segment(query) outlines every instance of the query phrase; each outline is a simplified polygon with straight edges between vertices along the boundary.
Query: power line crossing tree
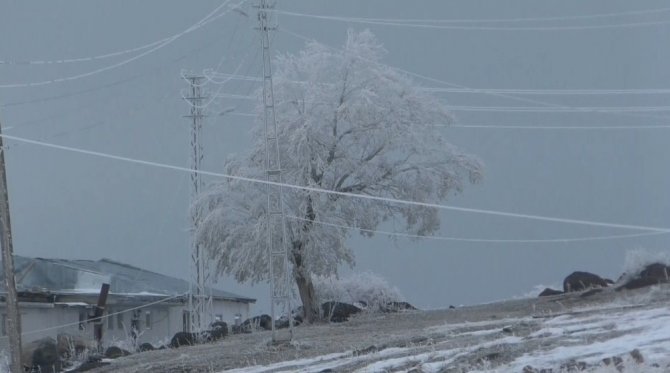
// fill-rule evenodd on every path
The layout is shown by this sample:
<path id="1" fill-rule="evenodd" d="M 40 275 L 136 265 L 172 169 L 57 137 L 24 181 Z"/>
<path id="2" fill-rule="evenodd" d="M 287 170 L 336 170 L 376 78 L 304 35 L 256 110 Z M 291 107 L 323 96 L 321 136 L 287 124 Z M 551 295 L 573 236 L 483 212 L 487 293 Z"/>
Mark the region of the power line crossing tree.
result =
<path id="1" fill-rule="evenodd" d="M 450 116 L 442 103 L 416 88 L 410 79 L 378 62 L 386 51 L 369 31 L 358 33 L 349 30 L 344 48 L 336 52 L 312 41 L 298 55 L 282 55 L 277 58 L 273 78 L 275 100 L 282 103 L 274 108 L 277 125 L 278 151 L 285 183 L 350 193 L 432 202 L 445 200 L 450 193 L 462 190 L 467 180 L 478 181 L 481 175 L 481 165 L 477 160 L 453 147 L 432 124 L 449 122 Z M 354 265 L 354 255 L 348 243 L 350 230 L 332 225 L 313 224 L 320 220 L 370 230 L 391 219 L 404 221 L 406 232 L 423 235 L 433 233 L 439 228 L 440 220 L 437 209 L 427 207 L 395 204 L 302 190 L 284 189 L 283 201 L 286 214 L 305 218 L 285 221 L 290 271 L 302 303 L 306 320 L 313 321 L 319 317 L 319 307 L 316 303 L 312 275 L 335 275 L 340 264 Z M 269 279 L 267 255 L 263 255 L 267 228 L 264 188 L 243 181 L 225 180 L 203 192 L 193 207 L 202 218 L 196 232 L 197 241 L 208 249 L 216 263 L 218 272 L 234 275 L 237 280 L 255 282 Z M 262 179 L 265 168 L 266 143 L 263 136 L 257 136 L 250 155 L 228 159 L 226 173 Z M 259 104 L 257 111 L 261 122 L 266 111 L 264 104 Z M 360 231 L 365 235 L 373 235 L 368 231 Z"/>

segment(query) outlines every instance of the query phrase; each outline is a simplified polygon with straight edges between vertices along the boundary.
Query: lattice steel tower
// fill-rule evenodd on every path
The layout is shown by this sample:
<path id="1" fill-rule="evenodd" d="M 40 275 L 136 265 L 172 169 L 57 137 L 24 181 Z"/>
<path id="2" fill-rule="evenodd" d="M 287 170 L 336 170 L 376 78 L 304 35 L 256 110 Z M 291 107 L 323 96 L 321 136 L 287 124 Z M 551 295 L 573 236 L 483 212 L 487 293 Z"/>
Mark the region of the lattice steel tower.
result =
<path id="1" fill-rule="evenodd" d="M 189 299 L 189 327 L 191 332 L 199 333 L 208 329 L 209 325 L 213 320 L 212 311 L 212 301 L 210 291 L 210 282 L 211 278 L 208 265 L 201 246 L 196 244 L 194 233 L 200 218 L 195 211 L 191 215 L 191 281 Z M 184 98 L 189 104 L 191 114 L 184 116 L 191 119 L 191 137 L 190 141 L 192 149 L 191 156 L 192 167 L 191 180 L 191 202 L 195 201 L 202 189 L 203 185 L 199 172 L 203 158 L 203 151 L 201 143 L 202 127 L 202 121 L 206 116 L 202 102 L 208 97 L 203 96 L 202 87 L 204 78 L 200 76 L 184 76 L 189 84 L 189 94 Z"/>
<path id="2" fill-rule="evenodd" d="M 267 209 L 266 213 L 267 223 L 267 231 L 268 257 L 271 287 L 272 338 L 274 342 L 291 341 L 293 334 L 290 296 L 289 267 L 287 247 L 285 239 L 286 233 L 283 206 L 283 193 L 281 185 L 267 184 Z M 269 10 L 273 6 L 268 4 L 267 0 L 259 0 L 258 9 L 258 17 L 261 40 L 263 64 L 263 99 L 266 155 L 265 164 L 267 181 L 282 184 L 282 172 L 280 158 L 280 150 L 276 120 L 272 76 L 269 31 L 275 27 L 270 24 L 270 14 Z M 278 315 L 284 315 L 288 317 L 289 325 L 285 332 L 281 332 L 274 325 Z"/>

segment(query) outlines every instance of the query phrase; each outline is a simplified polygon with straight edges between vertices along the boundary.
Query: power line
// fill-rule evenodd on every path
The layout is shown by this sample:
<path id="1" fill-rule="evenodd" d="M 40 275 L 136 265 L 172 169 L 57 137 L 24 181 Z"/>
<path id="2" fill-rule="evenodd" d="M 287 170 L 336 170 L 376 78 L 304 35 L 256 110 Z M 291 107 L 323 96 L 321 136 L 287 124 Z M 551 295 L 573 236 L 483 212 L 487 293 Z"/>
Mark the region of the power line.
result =
<path id="1" fill-rule="evenodd" d="M 474 26 L 452 25 L 444 25 L 382 21 L 378 21 L 362 18 L 347 17 L 327 16 L 295 12 L 276 10 L 277 13 L 290 16 L 304 17 L 318 19 L 343 22 L 378 25 L 424 29 L 466 30 L 479 31 L 566 31 L 589 30 L 641 27 L 663 25 L 670 24 L 670 21 L 655 21 L 635 22 L 615 24 L 595 25 L 569 26 Z"/>
<path id="2" fill-rule="evenodd" d="M 462 105 L 460 106 L 445 106 L 445 109 L 455 111 L 488 112 L 595 112 L 599 113 L 640 112 L 655 112 L 670 111 L 670 106 L 618 106 L 600 107 L 572 106 L 550 107 L 495 106 L 470 106 Z M 247 100 L 255 100 L 258 98 L 252 95 L 244 95 L 228 93 L 220 93 L 220 89 L 213 97 L 242 99 Z M 307 103 L 316 102 L 307 100 Z"/>
<path id="3" fill-rule="evenodd" d="M 42 65 L 63 64 L 85 62 L 97 61 L 141 51 L 163 43 L 171 39 L 174 35 L 136 47 L 92 56 L 59 59 L 53 60 L 0 60 L 0 65 Z M 193 31 L 204 26 L 210 22 L 206 22 L 197 26 Z M 241 3 L 231 7 L 232 10 L 241 5 Z M 228 0 L 223 3 L 227 3 L 231 0 Z"/>
<path id="4" fill-rule="evenodd" d="M 465 89 L 472 88 L 469 87 L 438 79 L 417 73 L 404 69 L 383 64 L 379 62 L 361 57 L 356 57 L 362 60 L 370 63 L 389 68 L 394 70 L 423 80 L 445 85 L 447 86 Z M 510 95 L 489 93 L 493 96 L 509 98 L 517 101 L 537 104 L 556 107 L 560 105 L 537 100 L 529 99 Z M 292 36 L 305 41 L 318 43 L 323 46 L 334 51 L 338 51 L 339 49 L 319 42 L 312 38 L 308 37 L 287 29 L 286 27 L 283 27 L 279 30 Z"/>
<path id="5" fill-rule="evenodd" d="M 357 57 L 361 60 L 391 69 L 423 80 L 463 89 L 472 89 L 472 88 L 420 74 L 404 69 L 383 64 L 379 62 L 361 57 Z M 563 105 L 532 99 L 501 93 L 485 93 L 490 96 L 508 98 L 517 101 L 530 103 L 545 106 L 559 108 L 570 108 Z M 315 39 L 308 37 L 287 29 L 285 26 L 278 30 L 305 41 L 318 43 Z M 614 114 L 635 117 L 646 117 L 657 118 L 659 117 L 647 114 L 633 113 L 607 113 L 610 114 Z M 337 51 L 339 49 L 319 42 L 319 44 L 329 49 Z M 669 118 L 661 117 L 661 119 L 667 119 Z"/>
<path id="6" fill-rule="evenodd" d="M 217 83 L 208 76 L 206 75 L 212 71 L 216 72 L 222 68 L 221 67 L 226 59 L 227 54 L 223 53 L 219 61 L 214 69 L 204 69 L 201 74 L 206 81 L 200 84 L 203 86 L 209 83 Z M 225 51 L 229 51 L 233 50 L 233 42 L 239 42 L 239 38 L 235 38 L 240 27 L 240 18 L 236 18 L 235 28 L 233 28 L 233 32 L 229 34 L 227 45 L 224 49 Z M 183 70 L 181 76 L 184 77 L 185 73 Z M 234 8 L 238 10 L 240 8 Z"/>
<path id="7" fill-rule="evenodd" d="M 509 129 L 532 130 L 628 130 L 651 129 L 666 129 L 670 128 L 670 125 L 604 125 L 600 126 L 594 125 L 512 125 L 491 125 L 469 124 L 460 124 L 429 124 L 429 126 L 437 127 L 452 128 L 492 129 Z M 257 117 L 258 115 L 253 113 L 235 112 L 231 112 L 230 115 L 249 117 Z M 236 98 L 237 95 L 221 95 L 220 97 Z"/>
<path id="8" fill-rule="evenodd" d="M 172 36 L 163 42 L 142 53 L 117 63 L 93 70 L 88 72 L 70 76 L 35 82 L 23 83 L 14 83 L 0 84 L 0 88 L 10 88 L 33 87 L 43 86 L 49 84 L 60 83 L 79 79 L 91 76 L 120 67 L 139 59 L 152 53 L 168 45 L 184 35 L 193 31 L 216 19 L 217 19 L 228 13 L 230 9 L 210 19 L 210 17 L 232 0 L 226 0 L 206 16 L 196 23 L 183 31 Z M 248 0 L 243 0 L 236 5 L 239 6 Z"/>
<path id="9" fill-rule="evenodd" d="M 670 94 L 670 89 L 581 89 L 512 89 L 470 88 L 466 89 L 458 88 L 443 88 L 421 87 L 420 90 L 429 92 L 444 93 L 460 93 L 491 94 L 489 93 L 502 94 L 533 95 L 641 95 L 664 94 Z"/>
<path id="10" fill-rule="evenodd" d="M 666 129 L 670 128 L 670 125 L 604 125 L 600 126 L 594 125 L 494 125 L 472 124 L 457 124 L 427 124 L 434 127 L 455 128 L 491 129 L 510 129 L 533 130 L 628 130 L 651 129 Z M 231 112 L 230 115 L 249 117 L 257 117 L 258 115 L 253 113 L 235 112 Z M 232 98 L 240 98 L 247 99 L 250 97 L 230 94 L 222 94 L 217 97 Z"/>
<path id="11" fill-rule="evenodd" d="M 167 41 L 171 38 L 169 37 L 137 47 L 104 54 L 100 55 L 75 58 L 69 58 L 57 60 L 0 60 L 0 65 L 42 65 L 63 64 L 81 62 L 86 62 L 102 60 L 136 52 L 147 49 Z"/>
<path id="12" fill-rule="evenodd" d="M 629 234 L 585 237 L 573 238 L 539 239 L 492 239 L 470 238 L 441 236 L 425 235 L 420 235 L 398 232 L 379 230 L 375 230 L 325 222 L 318 220 L 313 220 L 290 215 L 285 216 L 291 219 L 309 222 L 321 225 L 352 230 L 356 230 L 369 233 L 382 234 L 392 236 L 416 239 L 429 239 L 434 240 L 479 243 L 565 243 L 615 239 L 628 238 L 666 234 L 670 232 L 649 232 Z"/>
<path id="13" fill-rule="evenodd" d="M 220 94 L 226 83 L 233 79 L 229 79 L 222 82 L 213 82 L 219 86 L 217 90 L 213 95 L 211 95 L 208 101 L 204 103 L 192 102 L 182 93 L 181 96 L 190 106 L 200 108 L 198 109 L 203 109 L 207 107 L 218 98 L 223 98 Z M 236 73 L 244 66 L 247 59 L 252 49 L 249 49 L 242 58 L 242 59 L 234 71 Z M 188 81 L 188 77 L 182 73 L 182 78 Z M 211 80 L 205 76 L 202 77 L 210 82 Z"/>
<path id="14" fill-rule="evenodd" d="M 653 14 L 669 12 L 670 7 L 662 8 L 639 10 L 618 12 L 587 15 L 558 16 L 546 17 L 514 18 L 484 19 L 417 19 L 395 18 L 375 18 L 353 17 L 344 17 L 354 19 L 381 22 L 391 22 L 398 23 L 402 22 L 417 23 L 480 23 L 527 22 L 550 21 L 575 20 L 582 19 L 591 19 L 617 17 L 641 15 Z M 279 11 L 275 12 L 295 13 L 297 12 Z"/>
<path id="15" fill-rule="evenodd" d="M 449 206 L 439 204 L 384 197 L 336 191 L 314 187 L 296 185 L 246 177 L 208 171 L 196 170 L 203 175 L 220 177 L 232 180 L 283 187 L 296 190 L 300 190 L 382 202 L 410 205 L 453 211 L 523 219 L 559 223 L 600 227 L 626 229 L 670 233 L 670 228 L 666 228 L 636 225 L 611 223 L 585 220 L 553 217 L 538 215 L 508 212 L 484 209 Z M 45 142 L 14 136 L 2 134 L 3 138 L 20 142 L 87 155 L 159 168 L 192 173 L 197 171 L 190 168 L 132 158 Z"/>
<path id="16" fill-rule="evenodd" d="M 219 60 L 218 64 L 214 70 L 208 69 L 203 70 L 202 76 L 207 80 L 207 83 L 213 83 L 217 84 L 218 82 L 214 81 L 209 75 L 213 72 L 218 72 L 221 68 L 226 58 L 226 54 L 223 54 Z M 234 29 L 229 38 L 228 45 L 224 50 L 229 51 L 233 50 L 232 45 L 233 45 L 233 41 L 237 40 L 236 36 L 239 28 L 240 28 L 239 18 L 237 18 L 236 24 Z M 228 81 L 227 79 L 223 84 L 227 83 Z M 237 69 L 234 71 L 237 72 Z"/>
<path id="17" fill-rule="evenodd" d="M 507 94 L 530 95 L 623 95 L 627 94 L 638 95 L 665 94 L 670 94 L 670 89 L 665 88 L 635 89 L 507 89 L 485 88 L 454 88 L 432 87 L 417 87 L 418 91 L 441 93 L 468 93 L 491 94 Z M 232 79 L 237 80 L 259 82 L 263 80 L 261 78 L 232 73 L 214 72 L 209 75 L 221 77 L 227 80 Z M 288 82 L 299 84 L 306 84 L 310 82 L 306 81 L 289 80 Z"/>
<path id="18" fill-rule="evenodd" d="M 541 113 L 545 112 L 552 113 L 627 113 L 652 112 L 661 112 L 670 111 L 670 106 L 623 106 L 619 107 L 615 106 L 607 107 L 565 107 L 561 108 L 541 107 L 490 106 L 450 106 L 448 105 L 443 108 L 452 111 L 483 112 L 498 112 L 503 113 L 507 112 L 518 113 Z M 228 93 L 221 93 L 213 95 L 214 97 L 225 98 L 230 98 L 248 100 L 256 100 L 258 97 L 251 95 L 243 95 Z M 279 102 L 278 105 L 283 104 L 291 101 Z M 314 101 L 304 101 L 307 103 L 317 103 Z M 662 119 L 669 119 L 664 117 L 659 117 Z"/>
<path id="19" fill-rule="evenodd" d="M 468 128 L 491 129 L 509 129 L 532 130 L 627 130 L 650 129 L 666 129 L 670 128 L 670 125 L 622 125 L 618 126 L 610 125 L 599 126 L 591 125 L 554 125 L 556 126 L 548 125 L 489 125 L 467 124 L 434 124 L 435 127 L 456 128 Z"/>
<path id="20" fill-rule="evenodd" d="M 17 101 L 0 104 L 0 108 L 19 106 L 36 103 L 40 103 L 72 97 L 105 89 L 125 84 L 160 72 L 166 69 L 166 65 L 154 67 L 150 72 L 137 74 L 102 85 L 100 85 L 85 89 L 66 93 L 34 99 Z M 198 48 L 190 50 L 189 52 L 169 61 L 173 63 L 179 62 L 213 44 L 215 42 L 209 42 Z"/>
<path id="21" fill-rule="evenodd" d="M 445 106 L 446 109 L 454 111 L 492 112 L 607 112 L 611 113 L 626 112 L 657 112 L 670 111 L 670 106 L 632 106 L 610 107 L 570 107 L 566 106 L 558 107 L 529 107 L 491 106 Z"/>

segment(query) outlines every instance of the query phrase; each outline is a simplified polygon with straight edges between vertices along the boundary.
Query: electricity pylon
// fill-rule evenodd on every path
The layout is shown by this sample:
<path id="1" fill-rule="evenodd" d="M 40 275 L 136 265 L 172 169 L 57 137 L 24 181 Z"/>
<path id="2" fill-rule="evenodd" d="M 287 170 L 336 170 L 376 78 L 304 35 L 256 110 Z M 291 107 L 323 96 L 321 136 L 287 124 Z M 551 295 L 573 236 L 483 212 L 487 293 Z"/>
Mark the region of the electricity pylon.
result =
<path id="1" fill-rule="evenodd" d="M 213 320 L 212 311 L 212 301 L 210 291 L 210 283 L 211 277 L 204 253 L 204 248 L 197 244 L 195 237 L 195 231 L 200 217 L 194 211 L 191 215 L 192 229 L 191 234 L 191 281 L 189 297 L 190 332 L 197 333 L 198 337 L 207 329 Z M 191 166 L 192 170 L 191 177 L 191 202 L 195 201 L 202 189 L 203 185 L 200 173 L 201 165 L 203 158 L 203 151 L 201 143 L 202 129 L 202 122 L 206 115 L 204 111 L 203 102 L 207 97 L 203 96 L 202 87 L 203 76 L 186 76 L 185 78 L 189 83 L 189 95 L 183 98 L 190 104 L 190 114 L 184 117 L 191 118 Z"/>
<path id="2" fill-rule="evenodd" d="M 272 76 L 269 31 L 274 28 L 270 23 L 269 10 L 272 6 L 268 4 L 266 0 L 259 0 L 258 11 L 259 30 L 261 38 L 263 65 L 263 100 L 266 156 L 265 165 L 267 182 L 267 209 L 266 213 L 267 223 L 267 230 L 268 258 L 271 286 L 272 342 L 280 342 L 291 341 L 293 334 L 293 325 L 290 297 L 288 253 L 285 238 L 285 221 L 283 207 L 282 172 L 280 158 L 280 150 L 275 113 L 275 107 Z M 285 314 L 288 318 L 288 327 L 285 333 L 280 333 L 275 324 L 278 315 Z"/>

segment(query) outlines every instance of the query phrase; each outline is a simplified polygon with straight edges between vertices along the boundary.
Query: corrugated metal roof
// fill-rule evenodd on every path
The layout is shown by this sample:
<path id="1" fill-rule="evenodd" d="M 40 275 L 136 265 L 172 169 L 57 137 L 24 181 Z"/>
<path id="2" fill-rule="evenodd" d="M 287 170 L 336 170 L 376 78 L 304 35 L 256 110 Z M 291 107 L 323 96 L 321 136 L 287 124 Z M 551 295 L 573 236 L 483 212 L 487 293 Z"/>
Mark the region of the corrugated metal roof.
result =
<path id="1" fill-rule="evenodd" d="M 110 294 L 117 294 L 147 296 L 169 296 L 183 294 L 189 290 L 189 283 L 183 280 L 108 259 L 94 260 L 79 260 L 32 258 L 14 256 L 17 287 L 18 291 L 46 291 L 54 293 L 62 292 L 67 293 L 75 292 L 84 294 L 89 293 L 97 294 L 103 281 L 110 284 Z M 216 298 L 250 303 L 256 300 L 218 289 L 212 288 L 212 295 Z M 0 285 L 0 289 L 4 289 L 4 280 Z M 0 274 L 4 275 L 1 267 Z"/>

